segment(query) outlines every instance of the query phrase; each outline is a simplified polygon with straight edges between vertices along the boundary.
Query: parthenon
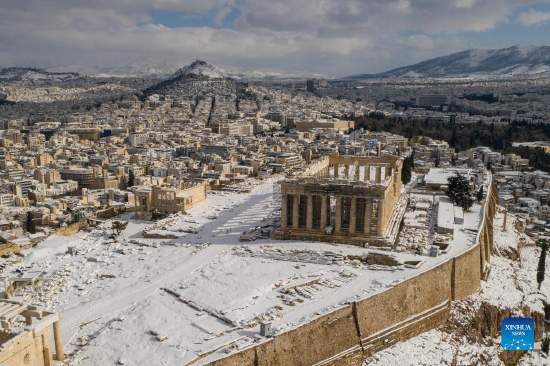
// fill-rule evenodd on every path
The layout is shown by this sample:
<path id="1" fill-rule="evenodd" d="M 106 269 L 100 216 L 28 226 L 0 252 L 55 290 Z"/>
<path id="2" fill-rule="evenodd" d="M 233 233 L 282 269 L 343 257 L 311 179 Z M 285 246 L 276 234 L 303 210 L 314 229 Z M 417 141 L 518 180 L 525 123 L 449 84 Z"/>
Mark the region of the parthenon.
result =
<path id="1" fill-rule="evenodd" d="M 287 178 L 280 182 L 282 199 L 281 206 L 281 227 L 276 233 L 276 238 L 325 241 L 349 243 L 363 246 L 368 245 L 382 246 L 391 244 L 399 224 L 399 207 L 403 206 L 404 197 L 401 192 L 401 173 L 403 158 L 392 155 L 386 155 L 370 157 L 346 156 L 338 154 L 324 157 L 312 163 L 301 176 Z"/>

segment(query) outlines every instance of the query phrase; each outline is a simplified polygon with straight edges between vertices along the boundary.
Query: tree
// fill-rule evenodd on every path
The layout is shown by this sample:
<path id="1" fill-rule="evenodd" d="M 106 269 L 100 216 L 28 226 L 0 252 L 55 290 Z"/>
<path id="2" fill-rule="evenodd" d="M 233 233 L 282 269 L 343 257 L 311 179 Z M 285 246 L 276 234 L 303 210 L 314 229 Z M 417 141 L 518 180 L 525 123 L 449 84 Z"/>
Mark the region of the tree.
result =
<path id="1" fill-rule="evenodd" d="M 135 178 L 133 170 L 129 170 L 129 176 L 127 186 L 130 187 L 134 186 L 135 182 Z"/>
<path id="2" fill-rule="evenodd" d="M 162 213 L 157 209 L 156 208 L 152 210 L 151 220 L 153 221 L 157 221 L 165 218 L 166 216 L 167 215 Z"/>
<path id="3" fill-rule="evenodd" d="M 406 157 L 408 158 L 405 158 L 403 163 L 401 179 L 403 184 L 407 184 L 411 181 L 412 175 L 411 168 L 412 170 L 412 158 L 410 157 Z"/>
<path id="4" fill-rule="evenodd" d="M 483 186 L 481 186 L 477 193 L 477 197 L 476 197 L 478 202 L 482 201 L 484 197 L 484 191 Z"/>
<path id="5" fill-rule="evenodd" d="M 548 355 L 550 354 L 550 336 L 548 335 L 547 335 L 542 339 L 541 346 L 541 350 Z"/>
<path id="6" fill-rule="evenodd" d="M 470 194 L 469 182 L 467 178 L 461 175 L 457 172 L 455 176 L 448 177 L 448 188 L 446 193 L 447 195 L 455 205 L 459 206 L 466 211 L 470 209 L 474 202 L 474 200 Z"/>
<path id="7" fill-rule="evenodd" d="M 537 271 L 537 277 L 538 289 L 540 290 L 542 282 L 544 281 L 545 273 L 546 259 L 546 255 L 549 248 L 549 241 L 546 239 L 539 239 L 538 244 L 540 245 L 541 249 L 541 254 L 539 258 L 538 266 Z"/>
<path id="8" fill-rule="evenodd" d="M 35 225 L 32 218 L 32 214 L 29 210 L 29 212 L 27 212 L 27 217 L 26 228 L 28 233 L 35 234 L 36 232 L 36 230 Z"/>
<path id="9" fill-rule="evenodd" d="M 114 221 L 113 220 L 111 229 L 115 232 L 116 236 L 117 236 L 124 230 L 125 230 L 128 224 L 128 222 Z"/>

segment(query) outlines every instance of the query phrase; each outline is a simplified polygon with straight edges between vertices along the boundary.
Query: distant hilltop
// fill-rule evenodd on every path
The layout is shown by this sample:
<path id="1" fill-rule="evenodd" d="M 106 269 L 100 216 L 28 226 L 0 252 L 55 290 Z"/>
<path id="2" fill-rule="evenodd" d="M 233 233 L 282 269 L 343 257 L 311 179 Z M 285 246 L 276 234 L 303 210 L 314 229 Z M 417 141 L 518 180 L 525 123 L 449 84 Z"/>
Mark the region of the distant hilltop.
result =
<path id="1" fill-rule="evenodd" d="M 530 46 L 519 45 L 502 49 L 474 49 L 455 53 L 445 56 L 431 59 L 409 66 L 398 68 L 378 74 L 365 74 L 350 76 L 345 79 L 395 78 L 451 77 L 488 76 L 504 76 L 537 75 L 550 76 L 550 46 Z"/>
<path id="2" fill-rule="evenodd" d="M 10 68 L 0 69 L 0 82 L 5 81 L 37 81 L 41 80 L 62 81 L 74 79 L 82 77 L 78 73 L 66 72 L 63 73 L 59 72 L 49 72 L 44 70 L 32 68 L 8 67 Z"/>
<path id="3" fill-rule="evenodd" d="M 220 79 L 224 78 L 224 76 L 219 69 L 208 63 L 204 61 L 200 60 L 196 60 L 191 64 L 180 69 L 174 73 L 173 77 L 190 77 L 203 76 L 209 78 L 216 79 Z"/>
<path id="4" fill-rule="evenodd" d="M 225 77 L 216 67 L 204 61 L 198 60 L 178 70 L 170 77 L 144 90 L 144 96 L 149 96 L 155 94 L 166 95 L 191 96 L 237 95 L 242 88 L 241 84 L 230 78 Z"/>

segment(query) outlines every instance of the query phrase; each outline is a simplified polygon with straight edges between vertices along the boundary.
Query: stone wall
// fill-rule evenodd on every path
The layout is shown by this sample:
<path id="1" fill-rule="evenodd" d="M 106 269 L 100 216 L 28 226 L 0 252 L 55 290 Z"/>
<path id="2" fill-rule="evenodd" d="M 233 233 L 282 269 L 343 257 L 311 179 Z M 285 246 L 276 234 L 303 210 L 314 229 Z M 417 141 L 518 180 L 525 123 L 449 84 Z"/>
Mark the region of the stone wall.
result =
<path id="1" fill-rule="evenodd" d="M 64 227 L 60 227 L 60 228 L 56 230 L 55 234 L 57 235 L 64 236 L 68 236 L 73 235 L 77 233 L 82 229 L 89 226 L 88 221 L 86 220 L 82 220 L 84 221 L 77 222 Z"/>
<path id="2" fill-rule="evenodd" d="M 436 266 L 402 282 L 391 288 L 360 301 L 355 302 L 294 329 L 276 336 L 272 339 L 240 352 L 210 363 L 211 366 L 316 365 L 361 365 L 364 358 L 397 342 L 402 341 L 443 324 L 447 321 L 452 301 L 462 299 L 478 290 L 485 267 L 485 262 L 493 252 L 493 220 L 497 202 L 495 188 L 490 187 L 482 221 L 475 245 L 467 251 Z"/>
<path id="3" fill-rule="evenodd" d="M 190 195 L 191 197 L 192 195 L 192 206 L 190 207 L 185 207 L 188 209 L 192 207 L 198 203 L 202 202 L 206 199 L 207 193 L 207 184 L 205 183 L 201 183 L 193 187 L 185 189 L 185 193 Z"/>
<path id="4" fill-rule="evenodd" d="M 464 253 L 454 258 L 453 257 L 452 286 L 452 300 L 461 300 L 478 290 L 480 286 L 482 276 L 480 263 L 481 261 L 481 245 L 476 245 L 476 246 Z"/>
<path id="5" fill-rule="evenodd" d="M 0 353 L 0 364 L 4 366 L 53 366 L 52 354 L 50 336 L 50 329 L 46 327 L 42 329 L 27 331 L 4 344 Z"/>

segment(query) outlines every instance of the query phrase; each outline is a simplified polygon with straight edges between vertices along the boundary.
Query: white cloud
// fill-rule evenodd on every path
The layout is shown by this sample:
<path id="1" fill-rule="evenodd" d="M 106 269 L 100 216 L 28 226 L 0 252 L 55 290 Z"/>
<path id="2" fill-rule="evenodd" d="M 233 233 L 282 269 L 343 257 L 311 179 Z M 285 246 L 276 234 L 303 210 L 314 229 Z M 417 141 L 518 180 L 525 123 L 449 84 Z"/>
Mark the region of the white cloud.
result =
<path id="1" fill-rule="evenodd" d="M 529 9 L 529 11 L 520 13 L 515 20 L 516 23 L 524 26 L 528 26 L 537 25 L 545 22 L 550 21 L 550 12 L 540 12 L 533 9 Z"/>
<path id="2" fill-rule="evenodd" d="M 15 66 L 53 67 L 75 64 L 110 64 L 153 55 L 180 62 L 190 62 L 199 57 L 220 65 L 244 68 L 274 68 L 292 71 L 309 71 L 338 76 L 368 72 L 378 72 L 474 46 L 460 38 L 463 32 L 482 32 L 506 21 L 516 8 L 537 1 L 530 0 L 259 0 L 51 0 L 5 0 L 0 15 L 0 67 Z M 207 27 L 168 28 L 161 25 L 148 24 L 152 10 L 176 12 L 188 18 L 211 17 L 213 23 L 220 26 L 233 10 L 240 14 L 233 25 L 233 29 L 215 29 Z"/>

